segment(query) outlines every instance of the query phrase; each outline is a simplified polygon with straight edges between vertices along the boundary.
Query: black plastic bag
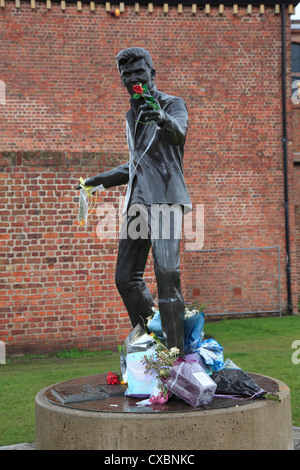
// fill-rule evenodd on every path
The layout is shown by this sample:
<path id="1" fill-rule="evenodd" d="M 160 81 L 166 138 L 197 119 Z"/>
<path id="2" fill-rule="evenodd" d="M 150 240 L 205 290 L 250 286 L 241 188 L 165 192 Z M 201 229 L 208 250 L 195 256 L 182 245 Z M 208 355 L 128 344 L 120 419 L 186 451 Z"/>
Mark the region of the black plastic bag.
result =
<path id="1" fill-rule="evenodd" d="M 215 395 L 240 395 L 250 397 L 254 395 L 259 395 L 265 391 L 260 388 L 252 377 L 251 377 L 241 369 L 222 369 L 217 372 L 213 373 L 210 377 L 216 383 L 217 387 L 215 391 Z"/>

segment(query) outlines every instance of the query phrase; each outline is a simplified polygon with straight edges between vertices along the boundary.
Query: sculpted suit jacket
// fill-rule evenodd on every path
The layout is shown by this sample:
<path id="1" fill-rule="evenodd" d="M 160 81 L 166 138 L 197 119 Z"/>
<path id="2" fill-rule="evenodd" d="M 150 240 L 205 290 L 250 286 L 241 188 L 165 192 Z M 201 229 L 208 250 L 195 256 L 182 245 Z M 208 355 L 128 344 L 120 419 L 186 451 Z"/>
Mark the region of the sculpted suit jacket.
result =
<path id="1" fill-rule="evenodd" d="M 183 162 L 184 146 L 188 125 L 188 114 L 183 98 L 171 96 L 157 90 L 155 84 L 151 90 L 152 95 L 157 100 L 161 108 L 166 114 L 166 121 L 161 128 L 156 123 L 146 124 L 139 123 L 140 116 L 135 117 L 132 107 L 126 114 L 127 141 L 130 154 L 129 162 L 99 175 L 100 182 L 106 188 L 128 183 L 124 207 L 124 211 L 132 201 L 149 205 L 166 203 L 171 204 L 177 203 L 191 207 L 191 201 L 185 183 L 183 173 Z"/>

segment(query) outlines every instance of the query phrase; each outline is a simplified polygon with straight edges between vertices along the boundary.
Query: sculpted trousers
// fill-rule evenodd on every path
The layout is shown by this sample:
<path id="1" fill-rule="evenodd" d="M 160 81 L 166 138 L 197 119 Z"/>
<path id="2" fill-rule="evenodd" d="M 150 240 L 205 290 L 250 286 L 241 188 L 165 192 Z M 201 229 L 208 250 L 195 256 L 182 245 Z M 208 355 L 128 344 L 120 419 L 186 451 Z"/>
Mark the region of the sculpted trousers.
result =
<path id="1" fill-rule="evenodd" d="M 146 318 L 153 314 L 151 307 L 155 305 L 153 298 L 143 278 L 146 262 L 152 246 L 154 269 L 157 284 L 158 300 L 158 306 L 161 318 L 164 337 L 167 348 L 177 346 L 184 356 L 184 302 L 181 289 L 179 268 L 180 262 L 180 248 L 182 217 L 182 209 L 180 205 L 162 205 L 156 205 L 156 208 L 139 204 L 130 205 L 126 218 L 123 222 L 120 238 L 115 279 L 116 285 L 128 312 L 133 328 L 139 323 L 143 326 L 147 323 Z"/>

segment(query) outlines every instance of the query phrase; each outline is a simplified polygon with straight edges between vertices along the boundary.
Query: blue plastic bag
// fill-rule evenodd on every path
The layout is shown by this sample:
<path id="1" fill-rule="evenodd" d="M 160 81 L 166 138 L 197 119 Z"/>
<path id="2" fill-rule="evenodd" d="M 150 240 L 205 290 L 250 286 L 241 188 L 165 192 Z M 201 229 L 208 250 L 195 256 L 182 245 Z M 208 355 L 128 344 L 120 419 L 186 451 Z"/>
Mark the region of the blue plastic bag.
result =
<path id="1" fill-rule="evenodd" d="M 154 333 L 155 334 L 161 339 L 163 339 L 162 325 L 161 322 L 160 314 L 159 310 L 156 310 L 153 316 L 149 322 L 148 322 L 147 326 L 150 332 Z"/>
<path id="2" fill-rule="evenodd" d="M 231 359 L 226 359 L 221 369 L 240 369 L 240 367 L 235 364 Z"/>
<path id="3" fill-rule="evenodd" d="M 223 367 L 224 361 L 223 350 L 225 349 L 215 340 L 211 338 L 210 339 L 204 340 L 201 344 L 197 351 L 202 358 L 204 359 L 206 364 L 211 367 L 212 371 L 217 371 Z"/>
<path id="4" fill-rule="evenodd" d="M 185 354 L 191 354 L 195 352 L 199 347 L 202 340 L 204 336 L 203 330 L 204 322 L 204 312 L 198 312 L 184 319 L 184 325 L 185 347 Z M 163 339 L 163 334 L 160 313 L 157 309 L 154 315 L 148 323 L 148 327 L 149 331 L 155 333 L 159 338 Z"/>
<path id="5" fill-rule="evenodd" d="M 185 354 L 191 354 L 195 352 L 199 347 L 204 335 L 203 329 L 204 325 L 204 312 L 199 312 L 184 319 L 184 324 L 185 346 Z"/>

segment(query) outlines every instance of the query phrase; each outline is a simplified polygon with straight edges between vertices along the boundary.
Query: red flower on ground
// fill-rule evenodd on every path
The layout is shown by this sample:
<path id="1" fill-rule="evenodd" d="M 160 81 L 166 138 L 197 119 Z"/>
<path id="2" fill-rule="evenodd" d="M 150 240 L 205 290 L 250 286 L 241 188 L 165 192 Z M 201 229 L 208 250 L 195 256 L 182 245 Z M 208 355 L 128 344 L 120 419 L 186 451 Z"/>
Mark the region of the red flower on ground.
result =
<path id="1" fill-rule="evenodd" d="M 107 384 L 111 385 L 120 384 L 120 381 L 117 375 L 117 374 L 110 372 L 109 372 L 106 381 L 107 379 Z"/>
<path id="2" fill-rule="evenodd" d="M 140 85 L 136 85 L 134 86 L 133 87 L 133 91 L 138 94 L 143 94 L 144 90 L 143 92 L 143 87 Z"/>

